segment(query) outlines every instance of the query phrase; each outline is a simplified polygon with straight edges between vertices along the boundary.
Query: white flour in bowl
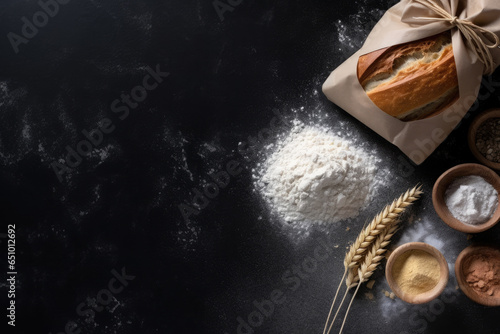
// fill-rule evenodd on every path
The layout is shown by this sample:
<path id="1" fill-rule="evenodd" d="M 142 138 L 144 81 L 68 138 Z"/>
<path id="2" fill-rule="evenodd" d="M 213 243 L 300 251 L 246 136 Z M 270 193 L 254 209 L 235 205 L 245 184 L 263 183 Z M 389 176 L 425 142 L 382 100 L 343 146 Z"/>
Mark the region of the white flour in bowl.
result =
<path id="1" fill-rule="evenodd" d="M 492 217 L 498 205 L 498 193 L 493 186 L 480 176 L 471 175 L 459 178 L 453 182 L 447 190 L 445 196 L 445 201 L 448 208 L 454 217 L 464 223 L 475 225 L 484 223 Z"/>
<path id="2" fill-rule="evenodd" d="M 361 209 L 370 201 L 376 172 L 375 159 L 363 150 L 356 147 L 350 142 L 336 136 L 326 129 L 318 126 L 306 126 L 297 122 L 288 136 L 276 143 L 276 150 L 268 158 L 262 167 L 257 179 L 257 187 L 269 204 L 272 210 L 287 221 L 334 222 L 350 218 L 356 217 Z"/>

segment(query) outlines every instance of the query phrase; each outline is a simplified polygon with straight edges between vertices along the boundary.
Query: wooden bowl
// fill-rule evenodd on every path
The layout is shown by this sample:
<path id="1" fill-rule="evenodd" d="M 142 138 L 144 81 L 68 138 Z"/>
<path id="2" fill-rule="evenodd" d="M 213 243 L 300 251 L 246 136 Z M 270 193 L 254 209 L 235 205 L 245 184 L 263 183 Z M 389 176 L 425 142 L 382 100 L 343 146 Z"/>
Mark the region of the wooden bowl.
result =
<path id="1" fill-rule="evenodd" d="M 436 298 L 442 293 L 448 282 L 449 274 L 448 263 L 440 251 L 426 243 L 418 242 L 411 242 L 402 245 L 395 249 L 391 254 L 388 259 L 385 272 L 387 281 L 391 289 L 397 297 L 406 302 L 413 304 L 420 304 L 428 302 Z M 392 269 L 397 258 L 401 255 L 410 250 L 419 250 L 427 252 L 437 259 L 440 267 L 440 277 L 436 286 L 430 290 L 417 295 L 409 294 L 400 289 L 393 276 Z"/>
<path id="2" fill-rule="evenodd" d="M 486 120 L 493 118 L 500 118 L 500 109 L 493 109 L 484 112 L 479 115 L 474 119 L 469 128 L 468 135 L 468 142 L 470 150 L 479 162 L 487 166 L 496 170 L 500 170 L 500 163 L 496 163 L 489 160 L 483 155 L 479 151 L 476 146 L 476 135 L 479 128 Z"/>
<path id="3" fill-rule="evenodd" d="M 465 271 L 467 267 L 469 258 L 474 255 L 479 254 L 489 253 L 500 259 L 500 249 L 495 247 L 486 246 L 480 245 L 473 245 L 464 249 L 459 255 L 455 263 L 455 272 L 458 284 L 460 288 L 465 294 L 468 297 L 472 300 L 482 305 L 489 306 L 500 306 L 500 297 L 489 296 L 485 294 L 481 294 L 468 285 L 466 281 Z"/>
<path id="4" fill-rule="evenodd" d="M 474 225 L 464 223 L 454 217 L 449 210 L 445 202 L 445 193 L 453 181 L 460 177 L 474 175 L 481 176 L 495 188 L 499 194 L 498 198 L 500 203 L 500 178 L 497 173 L 485 166 L 478 164 L 463 164 L 454 167 L 442 174 L 435 183 L 433 189 L 432 198 L 434 207 L 440 218 L 448 225 L 456 230 L 468 233 L 478 233 L 486 230 L 494 226 L 500 219 L 500 206 L 498 206 L 491 219 L 482 224 Z"/>

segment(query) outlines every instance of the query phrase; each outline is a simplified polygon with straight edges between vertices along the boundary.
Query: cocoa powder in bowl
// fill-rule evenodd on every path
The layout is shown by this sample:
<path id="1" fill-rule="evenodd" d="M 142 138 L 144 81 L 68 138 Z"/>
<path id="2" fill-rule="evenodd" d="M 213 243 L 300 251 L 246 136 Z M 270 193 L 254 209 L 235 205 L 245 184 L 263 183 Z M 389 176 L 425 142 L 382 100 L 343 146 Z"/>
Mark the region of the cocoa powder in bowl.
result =
<path id="1" fill-rule="evenodd" d="M 463 270 L 467 284 L 475 291 L 480 294 L 497 298 L 500 298 L 500 258 L 495 252 L 483 252 L 481 253 L 477 253 L 470 256 L 466 259 L 463 266 Z"/>

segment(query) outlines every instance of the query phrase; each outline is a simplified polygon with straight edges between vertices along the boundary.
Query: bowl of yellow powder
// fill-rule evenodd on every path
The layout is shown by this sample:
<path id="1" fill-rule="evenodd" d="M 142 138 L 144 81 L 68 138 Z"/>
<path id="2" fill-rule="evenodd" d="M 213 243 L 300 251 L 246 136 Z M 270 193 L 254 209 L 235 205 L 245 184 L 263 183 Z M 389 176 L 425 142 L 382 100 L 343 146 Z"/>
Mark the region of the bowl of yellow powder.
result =
<path id="1" fill-rule="evenodd" d="M 448 281 L 449 274 L 448 265 L 444 257 L 440 251 L 426 243 L 418 242 L 411 242 L 400 246 L 394 250 L 387 261 L 386 270 L 386 278 L 390 287 L 397 297 L 406 302 L 413 304 L 420 304 L 428 302 L 439 296 L 443 291 Z"/>

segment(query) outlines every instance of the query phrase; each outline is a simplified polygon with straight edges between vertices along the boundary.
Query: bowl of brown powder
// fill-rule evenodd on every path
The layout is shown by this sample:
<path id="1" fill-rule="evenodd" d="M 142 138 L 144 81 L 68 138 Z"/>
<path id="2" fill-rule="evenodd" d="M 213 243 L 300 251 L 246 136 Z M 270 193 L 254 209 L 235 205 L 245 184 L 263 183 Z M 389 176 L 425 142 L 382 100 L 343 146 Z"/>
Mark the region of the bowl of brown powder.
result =
<path id="1" fill-rule="evenodd" d="M 500 109 L 494 109 L 483 112 L 476 117 L 469 128 L 468 141 L 470 149 L 474 156 L 483 164 L 493 169 L 500 170 Z"/>
<path id="2" fill-rule="evenodd" d="M 397 297 L 404 301 L 413 304 L 420 304 L 428 302 L 438 297 L 444 289 L 448 281 L 449 274 L 448 265 L 444 257 L 440 251 L 426 243 L 418 242 L 411 242 L 400 246 L 393 251 L 388 259 L 386 267 L 386 278 L 390 287 Z"/>
<path id="3" fill-rule="evenodd" d="M 491 306 L 500 306 L 500 249 L 497 247 L 482 245 L 473 245 L 464 249 L 459 255 L 455 263 L 455 272 L 460 289 L 472 300 L 482 305 Z"/>

